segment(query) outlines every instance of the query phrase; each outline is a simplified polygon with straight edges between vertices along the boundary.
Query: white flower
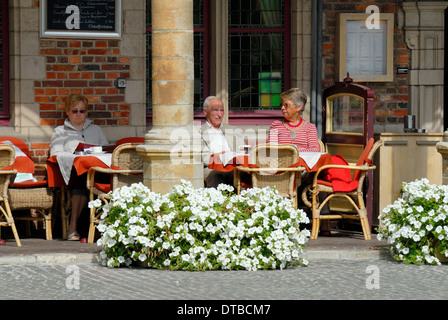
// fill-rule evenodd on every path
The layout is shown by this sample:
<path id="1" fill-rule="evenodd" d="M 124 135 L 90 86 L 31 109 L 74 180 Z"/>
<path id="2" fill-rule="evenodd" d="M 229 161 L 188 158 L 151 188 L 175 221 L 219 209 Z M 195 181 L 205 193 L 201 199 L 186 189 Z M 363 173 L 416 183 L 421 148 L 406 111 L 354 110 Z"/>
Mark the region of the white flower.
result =
<path id="1" fill-rule="evenodd" d="M 97 208 L 101 206 L 102 204 L 102 203 L 100 199 L 96 199 L 96 200 L 91 201 L 88 203 L 88 207 L 91 208 Z"/>
<path id="2" fill-rule="evenodd" d="M 164 249 L 169 249 L 171 246 L 169 242 L 163 242 L 162 247 Z"/>
<path id="3" fill-rule="evenodd" d="M 141 261 L 145 261 L 147 258 L 146 254 L 142 253 L 138 256 L 138 259 Z"/>
<path id="4" fill-rule="evenodd" d="M 378 239 L 386 239 L 388 243 L 395 247 L 394 250 L 397 255 L 398 259 L 415 263 L 422 263 L 439 264 L 438 259 L 431 256 L 430 254 L 434 249 L 436 245 L 441 247 L 443 253 L 448 247 L 444 240 L 448 240 L 448 227 L 446 224 L 446 218 L 448 210 L 448 186 L 430 185 L 428 179 L 421 179 L 408 183 L 403 183 L 402 188 L 402 196 L 393 203 L 385 208 L 379 216 L 380 224 L 377 235 Z M 416 245 L 404 248 L 397 244 L 407 239 L 412 239 Z"/>

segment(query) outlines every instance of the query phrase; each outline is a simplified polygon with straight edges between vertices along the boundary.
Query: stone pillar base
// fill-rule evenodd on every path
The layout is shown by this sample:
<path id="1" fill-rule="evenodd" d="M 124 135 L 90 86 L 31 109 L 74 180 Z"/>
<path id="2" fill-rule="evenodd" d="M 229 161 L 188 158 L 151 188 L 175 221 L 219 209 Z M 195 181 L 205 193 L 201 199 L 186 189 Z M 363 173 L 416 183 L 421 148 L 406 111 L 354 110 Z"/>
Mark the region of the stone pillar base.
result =
<path id="1" fill-rule="evenodd" d="M 448 185 L 448 142 L 445 142 L 446 141 L 444 138 L 444 142 L 442 142 L 438 142 L 436 146 L 437 150 L 442 156 L 442 184 L 444 185 Z M 447 137 L 448 132 L 445 132 L 444 137 Z"/>
<path id="2" fill-rule="evenodd" d="M 201 150 L 201 140 L 198 127 L 192 126 L 172 127 L 160 127 L 151 129 L 145 136 L 145 145 L 138 146 L 137 150 L 144 162 L 144 184 L 154 192 L 162 194 L 168 193 L 172 191 L 173 186 L 179 184 L 182 179 L 189 181 L 197 188 L 203 187 L 203 166 Z"/>

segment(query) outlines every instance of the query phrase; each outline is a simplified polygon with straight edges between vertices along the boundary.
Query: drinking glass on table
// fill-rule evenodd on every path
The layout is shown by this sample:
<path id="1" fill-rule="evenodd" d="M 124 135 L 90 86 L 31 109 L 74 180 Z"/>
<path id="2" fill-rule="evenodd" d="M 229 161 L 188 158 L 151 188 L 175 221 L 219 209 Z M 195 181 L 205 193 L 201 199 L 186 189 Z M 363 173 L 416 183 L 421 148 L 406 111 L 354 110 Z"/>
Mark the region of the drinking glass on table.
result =
<path id="1" fill-rule="evenodd" d="M 246 153 L 244 154 L 249 154 L 252 146 L 250 145 L 242 145 L 237 148 L 240 150 L 240 151 Z"/>

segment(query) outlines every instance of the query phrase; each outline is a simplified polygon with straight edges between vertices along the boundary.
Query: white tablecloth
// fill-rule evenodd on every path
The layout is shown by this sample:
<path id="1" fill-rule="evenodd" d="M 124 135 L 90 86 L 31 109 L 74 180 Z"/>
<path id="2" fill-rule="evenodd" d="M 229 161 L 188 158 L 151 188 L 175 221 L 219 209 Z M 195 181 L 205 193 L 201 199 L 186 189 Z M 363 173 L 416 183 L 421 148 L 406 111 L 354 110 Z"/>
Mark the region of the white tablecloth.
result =
<path id="1" fill-rule="evenodd" d="M 321 152 L 299 152 L 299 157 L 303 159 L 308 166 L 310 168 L 314 167 L 314 166 L 319 160 L 322 154 L 325 154 Z"/>
<path id="2" fill-rule="evenodd" d="M 77 155 L 69 153 L 61 153 L 57 155 L 57 161 L 63 178 L 66 184 L 68 184 L 70 177 L 71 172 L 75 158 L 78 157 L 93 156 L 99 159 L 100 160 L 109 167 L 111 166 L 111 159 L 112 155 L 111 153 L 99 154 Z"/>

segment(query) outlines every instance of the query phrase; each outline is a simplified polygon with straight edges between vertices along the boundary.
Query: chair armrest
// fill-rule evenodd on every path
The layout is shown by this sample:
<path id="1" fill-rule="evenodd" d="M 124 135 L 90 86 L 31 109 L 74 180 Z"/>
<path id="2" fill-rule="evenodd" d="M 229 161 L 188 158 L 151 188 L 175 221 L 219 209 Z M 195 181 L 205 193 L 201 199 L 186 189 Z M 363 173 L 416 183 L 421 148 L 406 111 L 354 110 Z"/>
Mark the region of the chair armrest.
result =
<path id="1" fill-rule="evenodd" d="M 95 167 L 90 167 L 87 174 L 87 181 L 86 183 L 87 189 L 91 190 L 92 189 L 94 184 L 95 174 L 97 172 L 108 173 L 112 173 L 108 171 L 110 171 L 113 170 L 109 168 Z"/>
<path id="2" fill-rule="evenodd" d="M 35 164 L 35 168 L 42 169 L 47 169 L 47 164 L 40 163 L 36 163 L 38 164 Z"/>
<path id="3" fill-rule="evenodd" d="M 0 174 L 3 175 L 8 175 L 17 174 L 17 170 L 13 169 L 9 169 L 11 170 L 0 170 Z"/>
<path id="4" fill-rule="evenodd" d="M 16 173 L 17 175 L 17 170 L 13 169 L 9 169 L 11 170 L 0 170 L 0 175 L 3 175 L 8 176 L 4 178 L 8 180 L 5 181 L 6 184 L 3 184 L 2 182 L 2 188 L 4 187 L 8 188 L 8 186 L 12 186 L 15 178 Z"/>
<path id="5" fill-rule="evenodd" d="M 249 173 L 252 172 L 274 172 L 272 171 L 281 172 L 285 171 L 292 172 L 297 172 L 305 170 L 305 168 L 300 166 L 296 167 L 276 168 L 253 168 L 238 166 L 234 168 L 240 171 Z"/>

